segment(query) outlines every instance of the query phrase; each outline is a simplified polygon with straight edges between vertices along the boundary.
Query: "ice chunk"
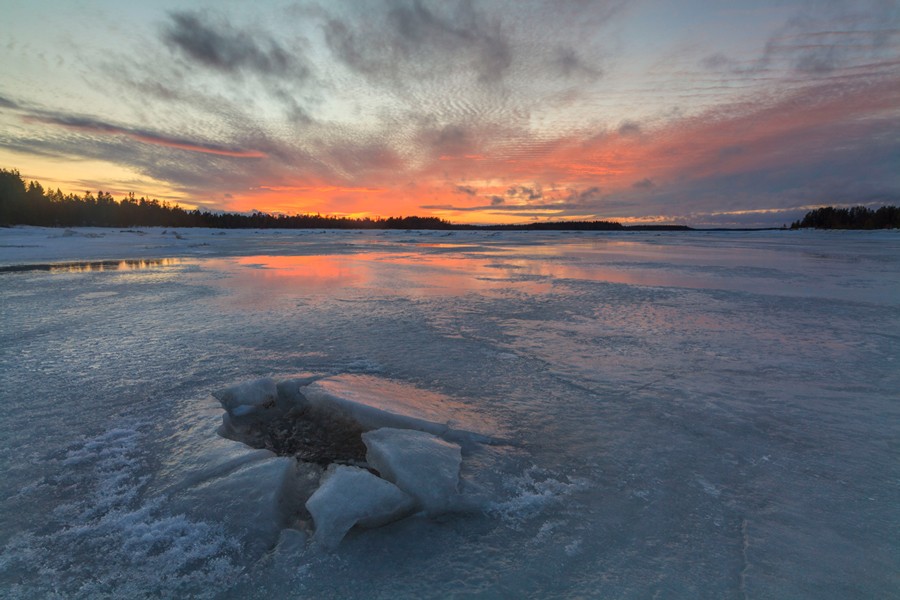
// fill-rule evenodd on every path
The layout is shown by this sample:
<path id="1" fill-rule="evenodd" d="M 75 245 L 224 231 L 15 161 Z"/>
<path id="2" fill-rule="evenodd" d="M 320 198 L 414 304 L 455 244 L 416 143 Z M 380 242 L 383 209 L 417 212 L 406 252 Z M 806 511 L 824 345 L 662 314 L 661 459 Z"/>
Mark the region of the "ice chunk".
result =
<path id="1" fill-rule="evenodd" d="M 354 526 L 377 527 L 403 517 L 413 510 L 415 503 L 412 498 L 393 484 L 363 469 L 340 465 L 332 465 L 325 471 L 319 488 L 306 503 L 306 507 L 312 516 L 315 524 L 314 539 L 329 549 L 336 548 L 347 532 Z"/>
<path id="2" fill-rule="evenodd" d="M 223 477 L 249 464 L 274 458 L 274 453 L 265 449 L 253 449 L 242 443 L 216 436 L 202 439 L 207 443 L 207 447 L 201 447 L 199 443 L 178 453 L 178 462 L 170 468 L 164 466 L 161 473 L 163 477 L 170 476 L 175 480 L 166 483 L 165 493 L 174 493 L 186 488 L 197 485 L 205 481 Z"/>
<path id="3" fill-rule="evenodd" d="M 461 459 L 460 446 L 443 440 L 431 434 L 422 431 L 390 428 L 384 428 L 364 433 L 361 437 L 367 448 L 366 461 L 385 478 L 416 499 L 421 509 L 431 514 L 446 512 L 457 500 Z"/>
<path id="4" fill-rule="evenodd" d="M 172 495 L 206 481 L 223 477 L 251 463 L 273 458 L 274 454 L 268 450 L 251 448 L 242 442 L 221 436 L 216 430 L 216 423 L 222 419 L 221 406 L 211 398 L 205 398 L 199 403 L 182 406 L 175 420 L 179 425 L 174 434 L 173 447 L 177 448 L 174 454 L 161 461 L 159 472 L 151 484 L 155 492 L 166 495 Z"/>
<path id="5" fill-rule="evenodd" d="M 261 413 L 265 411 L 275 409 L 277 405 L 278 390 L 275 381 L 269 378 L 264 378 L 239 384 L 214 392 L 213 395 L 229 413 L 235 416 L 242 416 L 254 412 Z"/>
<path id="6" fill-rule="evenodd" d="M 323 377 L 323 375 L 318 375 L 310 373 L 304 373 L 297 376 L 277 383 L 277 396 L 276 403 L 279 409 L 285 412 L 295 409 L 301 409 L 307 407 L 307 402 L 305 396 L 300 389 Z"/>
<path id="7" fill-rule="evenodd" d="M 368 375 L 340 375 L 315 381 L 302 390 L 307 402 L 312 409 L 343 416 L 356 422 L 366 431 L 386 427 L 424 431 L 453 441 L 490 443 L 492 438 L 484 433 L 484 426 L 461 404 L 443 395 Z"/>
<path id="8" fill-rule="evenodd" d="M 255 461 L 224 476 L 205 480 L 183 490 L 172 499 L 175 510 L 181 510 L 195 517 L 220 521 L 234 534 L 241 538 L 252 553 L 261 554 L 272 548 L 278 539 L 282 529 L 289 525 L 294 511 L 293 501 L 296 497 L 295 482 L 296 461 L 285 457 L 273 457 L 263 460 Z"/>

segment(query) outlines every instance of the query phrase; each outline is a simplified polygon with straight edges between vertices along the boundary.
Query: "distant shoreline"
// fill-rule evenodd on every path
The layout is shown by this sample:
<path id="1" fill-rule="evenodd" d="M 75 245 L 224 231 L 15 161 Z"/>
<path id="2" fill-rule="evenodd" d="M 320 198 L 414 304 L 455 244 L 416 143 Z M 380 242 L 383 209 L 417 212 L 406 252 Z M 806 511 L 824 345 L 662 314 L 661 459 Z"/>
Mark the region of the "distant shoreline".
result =
<path id="1" fill-rule="evenodd" d="M 275 215 L 259 211 L 248 214 L 191 210 L 153 199 L 131 195 L 117 201 L 111 194 L 100 191 L 96 196 L 87 191 L 83 196 L 47 190 L 35 180 L 26 184 L 19 171 L 0 168 L 0 226 L 25 225 L 47 227 L 102 227 L 106 228 L 161 227 L 227 229 L 305 229 L 481 231 L 632 231 L 655 232 L 686 231 L 769 231 L 789 228 L 767 227 L 759 228 L 737 227 L 696 228 L 675 224 L 660 224 L 624 225 L 616 221 L 594 220 L 535 222 L 530 223 L 482 225 L 452 223 L 438 217 L 405 216 L 397 217 L 355 218 L 315 214 Z M 816 208 L 791 225 L 789 229 L 900 229 L 900 208 L 886 205 L 874 211 L 862 206 L 848 208 L 829 207 Z"/>

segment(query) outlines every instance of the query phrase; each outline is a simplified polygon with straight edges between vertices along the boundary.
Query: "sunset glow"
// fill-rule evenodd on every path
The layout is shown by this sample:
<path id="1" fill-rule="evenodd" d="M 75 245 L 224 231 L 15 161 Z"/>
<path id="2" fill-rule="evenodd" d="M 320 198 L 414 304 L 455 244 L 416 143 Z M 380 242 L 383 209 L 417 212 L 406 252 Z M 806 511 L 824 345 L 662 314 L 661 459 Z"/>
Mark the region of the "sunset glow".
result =
<path id="1" fill-rule="evenodd" d="M 119 197 L 130 192 L 210 210 L 365 217 L 436 216 L 458 223 L 506 223 L 576 219 L 725 226 L 781 225 L 798 217 L 811 205 L 889 205 L 900 198 L 900 9 L 894 1 L 830 2 L 819 1 L 711 3 L 621 2 L 437 2 L 394 0 L 366 3 L 266 3 L 264 13 L 250 3 L 210 3 L 185 10 L 176 2 L 153 0 L 138 9 L 107 0 L 76 3 L 43 0 L 11 7 L 0 28 L 0 165 L 65 192 L 108 191 Z"/>

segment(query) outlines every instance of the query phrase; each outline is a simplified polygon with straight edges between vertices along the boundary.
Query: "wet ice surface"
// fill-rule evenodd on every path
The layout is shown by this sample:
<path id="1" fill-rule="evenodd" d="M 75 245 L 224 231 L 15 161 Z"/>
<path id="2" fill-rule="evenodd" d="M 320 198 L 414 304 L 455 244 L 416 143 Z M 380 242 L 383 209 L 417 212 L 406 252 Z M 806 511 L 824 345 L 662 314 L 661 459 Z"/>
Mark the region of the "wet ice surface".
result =
<path id="1" fill-rule="evenodd" d="M 263 232 L 74 230 L 0 229 L 0 396 L 3 400 L 0 496 L 0 588 L 10 597 L 385 597 L 624 597 L 797 598 L 891 597 L 900 587 L 900 464 L 897 460 L 900 435 L 900 236 L 895 232 L 809 232 L 630 234 L 375 232 Z M 215 434 L 223 411 L 209 393 L 231 383 L 271 376 L 279 381 L 306 371 L 364 376 L 454 399 L 460 414 L 501 430 L 511 443 L 464 453 L 461 474 L 486 491 L 480 511 L 437 518 L 414 516 L 377 529 L 351 532 L 331 554 L 300 533 L 272 534 L 280 524 L 264 524 L 266 496 L 243 504 L 207 477 L 216 469 L 255 481 L 278 480 L 277 467 L 254 473 L 256 452 Z M 228 511 L 207 499 L 235 500 Z"/>

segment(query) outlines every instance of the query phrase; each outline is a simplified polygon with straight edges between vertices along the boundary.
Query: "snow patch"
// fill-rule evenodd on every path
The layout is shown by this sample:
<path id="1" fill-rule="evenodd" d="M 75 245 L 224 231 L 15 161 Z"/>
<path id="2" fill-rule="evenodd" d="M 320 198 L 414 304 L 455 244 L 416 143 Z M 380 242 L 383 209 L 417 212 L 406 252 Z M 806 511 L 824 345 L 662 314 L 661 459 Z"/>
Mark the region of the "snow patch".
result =
<path id="1" fill-rule="evenodd" d="M 222 582 L 237 580 L 242 570 L 236 562 L 241 550 L 239 542 L 218 525 L 171 512 L 164 496 L 147 497 L 147 458 L 142 449 L 142 425 L 116 427 L 73 447 L 58 462 L 64 468 L 61 475 L 50 477 L 28 488 L 37 494 L 49 489 L 72 489 L 80 492 L 73 499 L 58 506 L 38 533 L 31 532 L 14 536 L 0 552 L 0 584 L 5 598 L 83 598 L 180 597 L 213 598 Z"/>

